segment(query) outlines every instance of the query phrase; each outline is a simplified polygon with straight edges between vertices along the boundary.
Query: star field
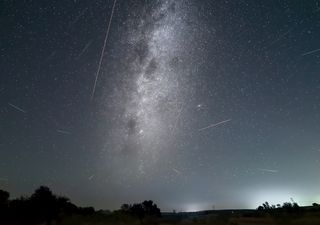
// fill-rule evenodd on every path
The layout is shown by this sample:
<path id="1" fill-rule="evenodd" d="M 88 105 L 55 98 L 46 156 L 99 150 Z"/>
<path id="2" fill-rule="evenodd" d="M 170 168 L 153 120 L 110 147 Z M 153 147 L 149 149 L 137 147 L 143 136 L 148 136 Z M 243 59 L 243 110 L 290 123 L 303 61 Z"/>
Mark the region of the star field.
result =
<path id="1" fill-rule="evenodd" d="M 62 1 L 18 1 L 6 0 L 1 3 L 0 70 L 0 189 L 6 189 L 14 196 L 29 194 L 39 185 L 47 185 L 56 192 L 65 194 L 78 204 L 113 209 L 119 208 L 122 203 L 132 203 L 152 198 L 163 211 L 188 211 L 214 208 L 255 208 L 264 201 L 274 204 L 293 199 L 302 205 L 320 201 L 319 185 L 320 135 L 320 1 L 195 1 L 191 0 L 127 1 L 117 0 L 93 98 L 91 97 L 113 1 L 66 0 Z"/>

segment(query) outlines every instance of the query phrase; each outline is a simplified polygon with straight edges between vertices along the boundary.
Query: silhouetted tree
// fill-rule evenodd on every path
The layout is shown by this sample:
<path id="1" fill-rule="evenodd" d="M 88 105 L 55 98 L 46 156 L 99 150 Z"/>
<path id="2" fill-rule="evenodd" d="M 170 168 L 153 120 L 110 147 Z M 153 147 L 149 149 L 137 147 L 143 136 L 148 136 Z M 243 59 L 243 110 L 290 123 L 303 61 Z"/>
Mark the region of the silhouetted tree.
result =
<path id="1" fill-rule="evenodd" d="M 121 210 L 127 212 L 130 210 L 131 206 L 132 205 L 127 204 L 123 204 L 121 207 Z"/>
<path id="2" fill-rule="evenodd" d="M 313 203 L 312 205 L 312 209 L 313 211 L 317 211 L 320 210 L 320 204 L 317 203 Z"/>
<path id="3" fill-rule="evenodd" d="M 258 206 L 257 210 L 259 211 L 263 211 L 264 209 L 264 207 L 260 205 L 261 206 Z"/>
<path id="4" fill-rule="evenodd" d="M 268 202 L 263 203 L 262 205 L 265 211 L 266 210 L 270 210 L 271 208 Z"/>
<path id="5" fill-rule="evenodd" d="M 300 208 L 300 207 L 295 201 L 293 204 L 293 208 L 295 209 Z"/>
<path id="6" fill-rule="evenodd" d="M 60 197 L 57 197 L 56 201 L 56 205 L 60 212 L 67 214 L 77 213 L 78 207 L 72 203 L 70 201 L 67 197 L 63 197 L 59 196 Z"/>
<path id="7" fill-rule="evenodd" d="M 0 218 L 4 218 L 6 217 L 8 212 L 9 196 L 10 196 L 9 192 L 2 190 L 0 190 Z"/>
<path id="8" fill-rule="evenodd" d="M 257 208 L 258 211 L 272 211 L 280 209 L 278 210 L 283 210 L 289 212 L 298 212 L 300 209 L 299 205 L 295 202 L 291 203 L 292 202 L 286 202 L 281 206 L 280 204 L 274 205 L 270 205 L 267 201 Z"/>
<path id="9" fill-rule="evenodd" d="M 48 187 L 42 186 L 39 187 L 39 188 L 35 190 L 34 194 L 30 197 L 30 201 L 32 206 L 39 218 L 45 220 L 47 224 L 48 225 L 50 225 L 52 220 L 54 220 L 58 215 L 59 211 L 57 198 Z"/>
<path id="10" fill-rule="evenodd" d="M 150 201 L 145 201 L 142 203 L 143 207 L 144 210 L 147 215 L 151 215 L 154 216 L 159 217 L 161 216 L 161 212 L 160 210 L 155 203 L 152 202 L 154 201 L 148 200 Z"/>
<path id="11" fill-rule="evenodd" d="M 12 221 L 15 221 L 15 223 L 19 223 L 23 221 L 25 225 L 26 224 L 31 224 L 37 222 L 34 220 L 40 221 L 36 218 L 37 216 L 34 207 L 31 203 L 29 198 L 24 197 L 20 197 L 20 198 L 12 200 L 9 203 L 9 208 L 8 219 Z"/>
<path id="12" fill-rule="evenodd" d="M 145 212 L 143 208 L 143 205 L 141 204 L 133 204 L 131 207 L 130 211 L 132 214 L 137 216 L 141 224 L 143 224 L 143 219 L 145 216 Z"/>
<path id="13" fill-rule="evenodd" d="M 286 203 L 283 203 L 282 208 L 288 211 L 290 211 L 293 207 L 292 203 L 288 202 L 284 202 Z"/>
<path id="14" fill-rule="evenodd" d="M 161 216 L 161 212 L 157 205 L 153 203 L 154 202 L 150 200 L 140 203 L 131 205 L 127 204 L 123 204 L 121 207 L 121 211 L 126 212 L 138 217 L 139 220 L 142 225 L 143 223 L 143 218 L 146 216 L 154 216 L 159 217 Z"/>
<path id="15" fill-rule="evenodd" d="M 10 201 L 8 192 L 0 190 L 0 225 L 5 224 L 21 224 L 25 225 L 38 224 L 44 224 L 50 225 L 53 221 L 57 224 L 60 224 L 62 216 L 68 214 L 73 214 L 90 215 L 96 212 L 93 207 L 78 207 L 70 202 L 68 198 L 60 196 L 56 196 L 47 186 L 41 186 L 35 190 L 31 197 L 22 197 Z"/>
<path id="16" fill-rule="evenodd" d="M 2 190 L 0 190 L 0 209 L 2 209 L 8 207 L 9 197 L 10 196 L 9 192 Z"/>

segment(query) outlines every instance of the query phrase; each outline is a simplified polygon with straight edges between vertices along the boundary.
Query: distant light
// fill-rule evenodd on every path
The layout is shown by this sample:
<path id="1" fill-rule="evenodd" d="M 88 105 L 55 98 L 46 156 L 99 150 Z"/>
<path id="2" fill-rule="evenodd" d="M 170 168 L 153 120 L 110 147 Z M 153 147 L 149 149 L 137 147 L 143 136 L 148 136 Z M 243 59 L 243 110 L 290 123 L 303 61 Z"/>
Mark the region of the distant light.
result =
<path id="1" fill-rule="evenodd" d="M 186 210 L 184 211 L 189 212 L 194 212 L 199 211 L 199 206 L 195 204 L 191 204 L 186 206 Z"/>
<path id="2" fill-rule="evenodd" d="M 270 205 L 273 205 L 282 204 L 285 202 L 291 202 L 291 198 L 292 198 L 299 204 L 301 204 L 301 200 L 298 195 L 297 193 L 291 191 L 285 190 L 260 190 L 255 193 L 251 193 L 251 200 L 249 203 L 250 208 L 256 208 L 260 205 L 267 201 Z"/>
<path id="3" fill-rule="evenodd" d="M 205 206 L 202 204 L 194 203 L 190 203 L 192 204 L 186 204 L 185 210 L 183 211 L 188 212 L 195 212 L 202 211 L 207 209 L 206 206 Z"/>

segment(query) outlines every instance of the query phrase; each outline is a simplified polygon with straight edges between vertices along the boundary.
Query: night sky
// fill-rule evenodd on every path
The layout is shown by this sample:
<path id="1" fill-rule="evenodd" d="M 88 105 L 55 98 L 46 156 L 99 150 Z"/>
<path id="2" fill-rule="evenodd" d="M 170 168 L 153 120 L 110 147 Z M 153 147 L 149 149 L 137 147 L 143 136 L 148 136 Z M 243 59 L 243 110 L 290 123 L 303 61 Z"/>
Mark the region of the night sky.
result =
<path id="1" fill-rule="evenodd" d="M 113 4 L 113 0 L 2 0 L 0 7 L 0 188 L 9 191 L 12 197 L 31 194 L 39 185 L 48 185 L 55 193 L 68 196 L 75 204 L 107 209 L 118 209 L 121 204 L 153 199 L 162 210 L 189 211 L 216 208 L 255 208 L 266 200 L 273 204 L 293 200 L 304 206 L 320 200 L 320 1 L 276 0 L 239 1 L 217 0 L 139 1 L 117 0 L 93 97 L 92 93 Z"/>

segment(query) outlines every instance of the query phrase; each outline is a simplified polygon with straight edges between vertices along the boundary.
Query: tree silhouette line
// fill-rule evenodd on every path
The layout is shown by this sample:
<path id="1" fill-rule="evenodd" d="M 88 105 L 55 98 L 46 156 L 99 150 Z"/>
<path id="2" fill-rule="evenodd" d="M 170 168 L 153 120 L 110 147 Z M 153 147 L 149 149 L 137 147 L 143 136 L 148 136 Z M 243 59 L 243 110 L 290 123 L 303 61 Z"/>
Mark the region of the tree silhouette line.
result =
<path id="1" fill-rule="evenodd" d="M 69 216 L 76 215 L 83 216 L 89 218 L 96 215 L 102 216 L 100 215 L 107 216 L 106 211 L 97 211 L 92 207 L 79 207 L 72 203 L 67 197 L 55 195 L 47 186 L 39 186 L 30 197 L 21 197 L 16 199 L 10 200 L 10 194 L 6 191 L 0 190 L 0 225 L 19 225 L 44 224 L 48 225 L 55 224 L 59 224 L 64 219 Z M 146 220 L 146 224 L 149 224 L 151 220 L 161 216 L 161 211 L 153 201 L 150 200 L 139 203 L 131 204 L 123 204 L 120 209 L 108 214 L 116 216 L 115 218 L 135 218 L 134 220 L 142 225 L 143 225 Z M 266 202 L 259 206 L 255 212 L 249 216 L 255 215 L 257 216 L 266 214 L 275 215 L 286 213 L 302 214 L 308 211 L 320 211 L 320 205 L 314 202 L 312 206 L 304 207 L 300 207 L 297 203 L 292 200 L 292 202 L 286 202 L 282 204 L 272 205 Z"/>
<path id="2" fill-rule="evenodd" d="M 259 211 L 265 211 L 280 210 L 290 212 L 296 212 L 300 211 L 300 206 L 295 202 L 285 202 L 281 205 L 279 204 L 275 205 L 271 205 L 267 202 L 265 202 L 256 209 Z"/>
<path id="3" fill-rule="evenodd" d="M 66 216 L 75 214 L 85 216 L 89 216 L 97 213 L 93 207 L 79 207 L 69 201 L 71 200 L 66 197 L 54 195 L 48 187 L 44 186 L 39 186 L 30 197 L 21 197 L 16 199 L 10 200 L 10 194 L 6 191 L 0 190 L 0 224 L 15 225 L 22 224 L 26 225 L 37 224 L 42 224 L 51 225 L 54 221 L 58 224 L 61 219 Z M 150 200 L 137 204 L 123 204 L 119 211 L 125 214 L 129 214 L 138 218 L 141 224 L 143 224 L 143 219 L 147 216 L 161 216 L 160 208 Z"/>
<path id="4" fill-rule="evenodd" d="M 59 220 L 59 216 L 63 214 L 77 214 L 86 215 L 94 213 L 95 211 L 93 207 L 78 207 L 72 203 L 70 201 L 67 197 L 60 196 L 56 196 L 48 187 L 44 186 L 39 186 L 30 197 L 22 197 L 13 200 L 9 200 L 10 194 L 6 191 L 0 190 L 0 223 L 9 224 L 32 224 L 45 223 L 49 225 L 55 220 Z"/>
<path id="5" fill-rule="evenodd" d="M 150 200 L 137 204 L 132 204 L 134 205 L 128 204 L 123 204 L 121 207 L 121 211 L 125 213 L 131 214 L 137 216 L 141 224 L 143 224 L 143 221 L 144 217 L 149 216 L 161 217 L 161 212 L 157 205 L 153 203 L 154 202 Z"/>

